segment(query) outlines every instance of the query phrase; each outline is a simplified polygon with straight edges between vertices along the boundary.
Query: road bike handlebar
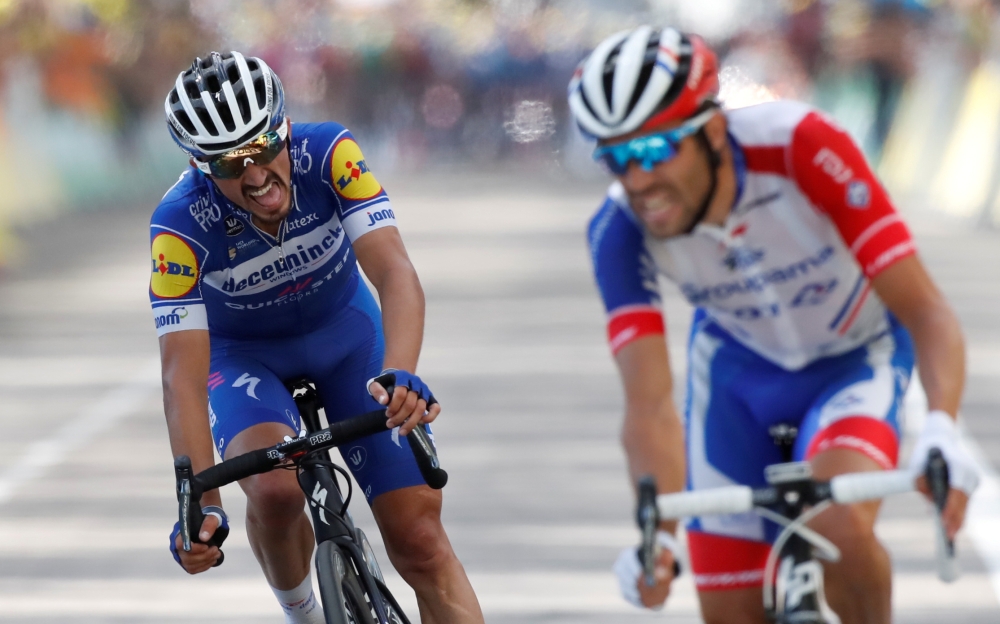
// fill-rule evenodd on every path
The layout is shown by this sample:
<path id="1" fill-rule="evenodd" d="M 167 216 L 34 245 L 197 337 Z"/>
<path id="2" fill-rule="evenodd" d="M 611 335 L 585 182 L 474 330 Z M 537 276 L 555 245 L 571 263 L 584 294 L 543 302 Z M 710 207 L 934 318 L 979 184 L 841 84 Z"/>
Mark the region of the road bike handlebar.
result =
<path id="1" fill-rule="evenodd" d="M 752 488 L 745 486 L 726 486 L 711 489 L 659 495 L 656 502 L 662 519 L 675 519 L 692 516 L 736 514 L 748 512 L 757 506 L 772 504 L 776 499 L 777 493 L 774 487 Z M 816 501 L 831 500 L 836 503 L 845 504 L 881 498 L 891 495 L 912 491 L 916 488 L 913 474 L 907 471 L 886 471 L 880 472 L 854 473 L 837 476 L 828 482 L 820 481 L 813 482 L 813 497 Z"/>
<path id="2" fill-rule="evenodd" d="M 189 457 L 183 455 L 175 458 L 175 472 L 182 543 L 185 551 L 190 551 L 192 542 L 201 542 L 197 537 L 204 519 L 200 503 L 203 493 L 254 475 L 267 472 L 287 461 L 295 462 L 312 453 L 349 443 L 359 438 L 386 431 L 386 416 L 384 408 L 332 424 L 326 428 L 296 439 L 289 439 L 269 448 L 255 450 L 226 460 L 194 475 Z M 432 489 L 442 489 L 447 482 L 447 474 L 440 466 L 435 449 L 423 427 L 418 425 L 407 438 L 422 476 Z M 209 544 L 220 546 L 225 537 L 213 537 Z M 216 566 L 223 561 L 221 556 Z"/>
<path id="3" fill-rule="evenodd" d="M 678 519 L 685 517 L 747 513 L 757 508 L 775 506 L 781 496 L 795 495 L 795 502 L 801 497 L 812 506 L 828 501 L 840 504 L 849 504 L 914 491 L 916 487 L 916 476 L 910 470 L 840 474 L 829 481 L 804 480 L 802 489 L 793 492 L 780 487 L 751 488 L 747 486 L 732 486 L 659 495 L 655 498 L 655 521 Z M 947 583 L 958 578 L 954 544 L 946 535 L 941 518 L 949 492 L 948 466 L 939 449 L 931 448 L 924 475 L 937 511 L 935 518 L 937 525 L 937 565 L 939 578 Z M 639 500 L 640 529 L 647 528 L 642 519 L 645 511 L 650 505 Z M 650 548 L 651 541 L 644 535 L 643 547 Z M 655 483 L 644 483 L 646 489 L 655 488 Z M 646 510 L 646 517 L 652 513 Z"/>

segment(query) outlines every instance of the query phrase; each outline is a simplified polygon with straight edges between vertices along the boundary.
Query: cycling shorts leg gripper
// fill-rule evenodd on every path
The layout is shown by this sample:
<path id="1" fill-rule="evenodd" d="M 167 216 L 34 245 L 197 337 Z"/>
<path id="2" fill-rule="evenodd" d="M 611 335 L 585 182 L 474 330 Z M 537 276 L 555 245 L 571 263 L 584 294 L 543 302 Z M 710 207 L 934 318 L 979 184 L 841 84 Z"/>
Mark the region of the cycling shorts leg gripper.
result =
<path id="1" fill-rule="evenodd" d="M 905 329 L 894 322 L 891 331 L 865 346 L 865 357 L 852 371 L 830 384 L 810 409 L 803 421 L 796 447 L 795 457 L 799 460 L 809 460 L 817 454 L 832 449 L 847 449 L 866 455 L 885 470 L 896 468 L 898 460 L 900 433 L 900 413 L 914 364 L 914 354 L 911 340 Z"/>
<path id="2" fill-rule="evenodd" d="M 762 587 L 767 558 L 771 549 L 769 543 L 726 536 L 694 530 L 687 530 L 687 538 L 695 585 L 698 591 L 718 591 L 758 587 Z"/>
<path id="3" fill-rule="evenodd" d="M 351 336 L 352 346 L 343 358 L 316 380 L 330 422 L 335 422 L 383 407 L 368 394 L 366 382 L 381 373 L 385 349 L 380 311 L 369 290 L 360 286 L 350 302 L 338 317 L 337 321 L 314 333 L 310 340 L 310 345 L 323 345 L 335 337 Z M 344 461 L 353 474 L 369 503 L 382 493 L 426 483 L 420 473 L 407 440 L 399 435 L 398 429 L 363 438 L 340 448 Z"/>
<path id="4" fill-rule="evenodd" d="M 288 391 L 272 371 L 257 361 L 243 357 L 223 357 L 212 359 L 211 372 L 208 385 L 210 422 L 214 441 L 220 456 L 224 458 L 229 442 L 241 432 L 252 426 L 267 422 L 279 423 L 287 426 L 296 436 L 300 428 L 300 420 L 297 408 Z"/>

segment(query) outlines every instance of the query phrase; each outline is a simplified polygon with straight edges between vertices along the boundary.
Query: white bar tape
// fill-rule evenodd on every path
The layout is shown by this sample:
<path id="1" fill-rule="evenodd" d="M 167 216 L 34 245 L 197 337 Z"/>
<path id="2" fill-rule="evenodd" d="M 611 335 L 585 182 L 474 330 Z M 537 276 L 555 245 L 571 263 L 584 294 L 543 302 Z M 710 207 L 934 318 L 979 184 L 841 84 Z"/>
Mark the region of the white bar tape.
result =
<path id="1" fill-rule="evenodd" d="M 661 519 L 673 519 L 692 516 L 733 514 L 748 512 L 753 508 L 752 489 L 747 486 L 725 486 L 727 487 L 660 495 L 656 498 Z"/>
<path id="2" fill-rule="evenodd" d="M 874 499 L 880 499 L 890 495 L 913 491 L 915 487 L 915 477 L 910 471 L 895 471 L 853 473 L 836 476 L 830 481 L 833 502 L 842 504 Z"/>

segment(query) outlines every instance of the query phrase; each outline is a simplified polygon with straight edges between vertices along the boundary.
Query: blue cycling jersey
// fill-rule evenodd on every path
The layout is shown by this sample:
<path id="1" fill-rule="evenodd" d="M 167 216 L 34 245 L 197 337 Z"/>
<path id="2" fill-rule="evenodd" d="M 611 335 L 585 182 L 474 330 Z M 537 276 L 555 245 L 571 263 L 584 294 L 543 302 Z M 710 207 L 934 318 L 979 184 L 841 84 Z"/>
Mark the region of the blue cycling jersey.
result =
<path id="1" fill-rule="evenodd" d="M 228 200 L 207 176 L 193 167 L 188 169 L 162 199 L 151 219 L 151 278 L 149 292 L 158 334 L 191 329 L 207 329 L 214 336 L 238 339 L 273 338 L 300 335 L 318 328 L 349 301 L 359 276 L 351 241 L 373 230 L 395 224 L 395 217 L 386 193 L 367 166 L 364 156 L 350 132 L 335 122 L 293 125 L 288 147 L 292 163 L 291 192 L 293 207 L 275 238 L 255 226 L 248 213 Z"/>

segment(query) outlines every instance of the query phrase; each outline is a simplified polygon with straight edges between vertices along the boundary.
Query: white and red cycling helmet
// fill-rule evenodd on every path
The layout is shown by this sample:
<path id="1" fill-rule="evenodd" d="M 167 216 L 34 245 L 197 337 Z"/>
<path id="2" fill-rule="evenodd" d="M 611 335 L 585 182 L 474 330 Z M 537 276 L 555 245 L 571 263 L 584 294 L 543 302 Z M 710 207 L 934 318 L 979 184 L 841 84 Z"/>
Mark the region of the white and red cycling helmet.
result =
<path id="1" fill-rule="evenodd" d="M 715 102 L 719 92 L 718 63 L 716 55 L 699 36 L 682 33 L 672 28 L 656 29 L 646 24 L 633 30 L 620 32 L 605 39 L 578 66 L 569 84 L 568 94 L 569 106 L 578 124 L 585 134 L 600 139 L 623 135 L 640 129 L 651 128 L 670 120 L 689 118 L 708 102 Z"/>

